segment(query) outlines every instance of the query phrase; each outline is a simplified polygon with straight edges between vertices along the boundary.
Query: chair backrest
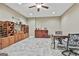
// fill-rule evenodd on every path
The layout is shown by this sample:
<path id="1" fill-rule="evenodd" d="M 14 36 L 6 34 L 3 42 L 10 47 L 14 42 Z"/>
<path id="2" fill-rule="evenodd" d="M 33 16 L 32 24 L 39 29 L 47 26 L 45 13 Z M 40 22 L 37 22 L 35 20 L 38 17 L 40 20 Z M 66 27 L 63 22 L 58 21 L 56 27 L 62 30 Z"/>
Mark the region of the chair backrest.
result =
<path id="1" fill-rule="evenodd" d="M 70 46 L 77 47 L 75 46 L 79 47 L 79 34 L 69 34 L 68 37 L 69 35 L 68 42 L 68 46 Z"/>
<path id="2" fill-rule="evenodd" d="M 55 31 L 55 35 L 62 35 L 62 31 Z"/>

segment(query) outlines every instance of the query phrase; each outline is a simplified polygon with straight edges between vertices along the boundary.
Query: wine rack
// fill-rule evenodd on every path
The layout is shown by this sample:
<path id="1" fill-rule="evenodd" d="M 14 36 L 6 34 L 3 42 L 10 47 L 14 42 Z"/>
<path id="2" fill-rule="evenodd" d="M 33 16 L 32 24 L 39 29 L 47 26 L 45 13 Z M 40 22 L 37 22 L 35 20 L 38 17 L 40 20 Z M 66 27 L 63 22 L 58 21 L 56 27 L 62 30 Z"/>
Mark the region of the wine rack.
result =
<path id="1" fill-rule="evenodd" d="M 9 36 L 14 35 L 14 23 L 9 21 L 5 21 L 4 24 L 3 28 L 3 32 L 4 36 Z"/>
<path id="2" fill-rule="evenodd" d="M 21 31 L 23 31 L 25 33 L 29 33 L 29 29 L 28 25 L 21 25 Z"/>
<path id="3" fill-rule="evenodd" d="M 3 23 L 4 22 L 0 21 L 0 36 L 2 39 L 3 35 L 3 31 L 2 27 Z"/>
<path id="4" fill-rule="evenodd" d="M 14 35 L 14 22 L 6 21 L 2 22 L 1 20 L 0 23 L 0 37 L 5 37 L 9 36 Z"/>

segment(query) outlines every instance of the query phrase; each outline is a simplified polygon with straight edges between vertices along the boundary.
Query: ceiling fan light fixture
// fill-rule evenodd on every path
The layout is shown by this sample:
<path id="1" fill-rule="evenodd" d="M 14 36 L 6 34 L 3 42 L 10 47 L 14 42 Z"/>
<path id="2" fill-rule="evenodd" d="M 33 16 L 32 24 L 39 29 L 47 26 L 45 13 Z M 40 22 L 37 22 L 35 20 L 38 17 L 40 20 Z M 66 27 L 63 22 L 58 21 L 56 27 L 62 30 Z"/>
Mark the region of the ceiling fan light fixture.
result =
<path id="1" fill-rule="evenodd" d="M 49 7 L 44 5 L 43 3 L 34 3 L 36 4 L 29 7 L 30 8 L 36 7 L 38 12 L 39 12 L 41 8 L 43 8 L 48 9 Z"/>
<path id="2" fill-rule="evenodd" d="M 36 5 L 37 8 L 41 8 L 41 5 Z"/>

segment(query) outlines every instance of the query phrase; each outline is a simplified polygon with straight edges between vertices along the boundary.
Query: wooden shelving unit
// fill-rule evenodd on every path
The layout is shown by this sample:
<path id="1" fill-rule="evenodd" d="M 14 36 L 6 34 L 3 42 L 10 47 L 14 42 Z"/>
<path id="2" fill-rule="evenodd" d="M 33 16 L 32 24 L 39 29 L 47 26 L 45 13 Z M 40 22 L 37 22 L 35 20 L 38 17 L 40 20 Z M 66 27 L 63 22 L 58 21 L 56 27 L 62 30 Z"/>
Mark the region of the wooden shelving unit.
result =
<path id="1" fill-rule="evenodd" d="M 21 27 L 21 31 L 19 31 L 15 33 L 14 32 L 14 22 L 6 21 L 0 21 L 0 49 L 2 49 L 13 44 L 26 38 L 29 37 L 29 29 L 28 25 L 22 25 Z"/>
<path id="2" fill-rule="evenodd" d="M 23 33 L 28 33 L 27 35 L 29 36 L 29 27 L 28 25 L 21 25 L 21 31 L 25 32 Z"/>
<path id="3" fill-rule="evenodd" d="M 5 21 L 5 22 L 0 21 L 0 37 L 5 37 L 9 36 L 14 35 L 14 23 L 9 21 Z"/>
<path id="4" fill-rule="evenodd" d="M 4 37 L 5 37 L 9 36 L 14 35 L 14 23 L 9 21 L 5 21 L 3 25 L 3 33 Z"/>
<path id="5" fill-rule="evenodd" d="M 4 37 L 3 36 L 2 24 L 4 22 L 0 21 L 0 37 Z"/>

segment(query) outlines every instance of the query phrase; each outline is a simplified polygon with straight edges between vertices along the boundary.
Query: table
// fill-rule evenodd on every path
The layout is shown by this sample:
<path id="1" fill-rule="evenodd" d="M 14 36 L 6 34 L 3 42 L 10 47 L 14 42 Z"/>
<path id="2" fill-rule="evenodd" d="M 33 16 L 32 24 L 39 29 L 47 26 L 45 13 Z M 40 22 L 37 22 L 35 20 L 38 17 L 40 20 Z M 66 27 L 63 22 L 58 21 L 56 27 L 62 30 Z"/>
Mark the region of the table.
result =
<path id="1" fill-rule="evenodd" d="M 68 38 L 68 36 L 62 35 L 52 35 L 54 42 L 54 50 L 55 48 L 55 41 L 56 39 L 59 40 L 59 43 L 62 44 L 62 39 Z"/>

